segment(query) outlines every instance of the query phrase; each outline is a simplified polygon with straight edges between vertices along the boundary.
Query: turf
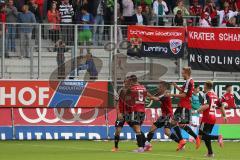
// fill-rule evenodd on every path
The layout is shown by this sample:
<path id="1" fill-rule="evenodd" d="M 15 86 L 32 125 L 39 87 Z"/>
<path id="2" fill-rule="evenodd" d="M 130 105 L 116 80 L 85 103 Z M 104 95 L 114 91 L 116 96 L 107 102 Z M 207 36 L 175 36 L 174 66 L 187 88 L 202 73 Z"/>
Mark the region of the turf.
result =
<path id="1" fill-rule="evenodd" d="M 153 142 L 153 151 L 149 152 L 141 153 L 133 153 L 132 151 L 136 146 L 136 142 L 132 141 L 124 142 L 120 142 L 120 147 L 121 151 L 114 153 L 110 152 L 113 145 L 113 141 L 72 141 L 67 141 L 0 141 L 0 160 L 78 160 L 143 160 L 154 160 L 158 159 L 167 160 L 174 160 L 178 159 L 183 160 L 199 160 L 210 159 L 204 157 L 206 150 L 203 143 L 199 150 L 195 150 L 195 148 L 193 144 L 188 143 L 184 151 L 179 152 L 175 152 L 176 144 L 172 142 Z M 215 141 L 213 144 L 215 155 L 215 160 L 238 160 L 240 155 L 240 151 L 239 150 L 240 146 L 240 142 L 225 142 L 224 148 L 219 147 Z"/>

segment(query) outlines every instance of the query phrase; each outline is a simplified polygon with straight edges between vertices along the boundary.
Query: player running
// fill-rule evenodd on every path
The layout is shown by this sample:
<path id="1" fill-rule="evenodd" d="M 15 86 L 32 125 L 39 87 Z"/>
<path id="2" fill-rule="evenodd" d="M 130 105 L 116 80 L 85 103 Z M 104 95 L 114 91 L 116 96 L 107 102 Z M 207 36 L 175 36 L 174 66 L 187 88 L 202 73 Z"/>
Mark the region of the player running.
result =
<path id="1" fill-rule="evenodd" d="M 135 132 L 137 141 L 138 149 L 134 150 L 134 152 L 144 152 L 144 147 L 146 139 L 145 136 L 141 130 L 141 126 L 145 118 L 145 100 L 147 96 L 147 92 L 146 88 L 142 85 L 139 84 L 137 79 L 136 75 L 132 75 L 130 76 L 131 86 L 129 90 L 131 97 L 131 105 L 130 103 L 131 109 L 131 113 L 126 116 L 126 121 L 131 124 L 131 126 Z"/>
<path id="2" fill-rule="evenodd" d="M 123 87 L 119 90 L 118 95 L 119 96 L 115 99 L 118 101 L 117 114 L 117 119 L 115 123 L 114 145 L 114 149 L 113 147 L 112 152 L 117 152 L 119 149 L 118 144 L 120 140 L 120 134 L 123 127 L 125 123 L 125 116 L 128 112 L 129 111 L 129 107 L 127 105 L 128 99 L 131 99 L 129 98 L 129 94 L 127 94 L 127 92 L 130 87 L 130 77 L 126 77 L 123 83 Z"/>
<path id="3" fill-rule="evenodd" d="M 173 110 L 172 105 L 171 98 L 167 96 L 165 96 L 165 94 L 169 89 L 170 91 L 170 87 L 169 83 L 162 81 L 159 85 L 159 90 L 158 97 L 150 97 L 150 99 L 157 101 L 158 101 L 162 104 L 161 105 L 162 116 L 159 117 L 155 123 L 153 123 L 147 136 L 147 140 L 145 143 L 145 151 L 150 151 L 152 150 L 152 146 L 150 143 L 153 137 L 155 131 L 159 128 L 160 128 L 164 127 L 164 131 L 167 136 L 176 142 L 179 143 L 180 140 L 179 139 L 175 134 L 171 133 L 171 129 L 170 131 L 171 125 L 171 121 L 173 117 Z"/>
<path id="4" fill-rule="evenodd" d="M 223 147 L 223 139 L 222 135 L 210 135 L 216 121 L 215 110 L 218 107 L 220 107 L 222 114 L 222 115 L 224 118 L 226 124 L 227 120 L 224 108 L 225 107 L 221 106 L 219 99 L 212 89 L 213 89 L 213 84 L 211 81 L 207 81 L 204 85 L 204 93 L 205 91 L 204 101 L 203 105 L 197 111 L 197 113 L 202 113 L 203 111 L 203 115 L 199 131 L 199 135 L 201 136 L 201 139 L 205 141 L 205 144 L 207 148 L 208 152 L 206 155 L 206 157 L 214 157 L 213 150 L 212 152 L 211 140 L 218 140 L 220 147 Z"/>
<path id="5" fill-rule="evenodd" d="M 222 96 L 221 101 L 222 105 L 226 108 L 230 109 L 231 108 L 236 108 L 236 105 L 234 96 L 232 92 L 233 92 L 232 89 L 232 85 L 227 85 L 225 86 L 226 90 L 226 93 Z"/>
<path id="6" fill-rule="evenodd" d="M 170 94 L 168 95 L 172 97 L 179 98 L 180 100 L 178 106 L 174 114 L 174 120 L 176 124 L 176 125 L 174 128 L 175 131 L 177 135 L 180 140 L 179 144 L 177 148 L 177 151 L 183 149 L 186 143 L 183 139 L 181 134 L 180 127 L 183 129 L 190 135 L 195 138 L 196 144 L 196 149 L 198 149 L 200 147 L 201 141 L 199 137 L 193 131 L 189 125 L 191 120 L 191 107 L 192 109 L 191 103 L 191 99 L 194 88 L 194 82 L 192 78 L 191 77 L 191 69 L 190 67 L 186 67 L 182 69 L 182 75 L 184 79 L 186 81 L 182 87 L 178 87 L 176 83 L 173 83 L 174 87 L 178 90 L 179 90 L 179 94 Z"/>

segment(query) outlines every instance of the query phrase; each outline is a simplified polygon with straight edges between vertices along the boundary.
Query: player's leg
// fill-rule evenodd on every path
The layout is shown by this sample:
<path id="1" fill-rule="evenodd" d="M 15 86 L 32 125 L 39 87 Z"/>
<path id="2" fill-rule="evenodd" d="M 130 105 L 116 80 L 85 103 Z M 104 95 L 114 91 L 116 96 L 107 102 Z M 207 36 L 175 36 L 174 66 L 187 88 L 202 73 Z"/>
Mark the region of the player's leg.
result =
<path id="1" fill-rule="evenodd" d="M 145 118 L 145 113 L 137 112 L 133 112 L 131 116 L 132 116 L 131 119 L 132 117 L 131 124 L 133 129 L 136 134 L 137 142 L 139 148 L 136 150 L 133 151 L 135 152 L 144 152 L 145 138 L 145 136 L 141 130 L 141 125 L 143 122 Z"/>
<path id="2" fill-rule="evenodd" d="M 141 130 L 141 126 L 140 125 L 136 125 L 136 124 L 132 126 L 133 129 L 136 134 L 137 144 L 139 148 L 136 150 L 133 151 L 138 152 L 144 152 L 144 147 L 143 149 L 144 145 L 143 142 L 143 138 Z"/>
<path id="3" fill-rule="evenodd" d="M 115 125 L 115 127 L 116 131 L 115 129 L 114 140 L 114 148 L 111 150 L 114 152 L 118 151 L 119 146 L 118 146 L 120 139 L 120 134 L 123 126 L 125 122 L 124 120 L 116 120 Z"/>
<path id="4" fill-rule="evenodd" d="M 181 118 L 182 117 L 180 124 L 180 127 L 186 131 L 190 136 L 194 137 L 194 138 L 196 142 L 196 149 L 198 149 L 200 147 L 201 141 L 199 137 L 198 137 L 196 133 L 194 133 L 194 132 L 189 125 L 191 120 L 191 110 L 184 108 L 182 108 Z"/>
<path id="5" fill-rule="evenodd" d="M 183 108 L 179 107 L 175 110 L 174 115 L 174 119 L 171 123 L 171 125 L 174 127 L 172 127 L 176 134 L 179 140 L 179 142 L 176 150 L 178 151 L 183 149 L 186 143 L 185 139 L 184 141 L 183 139 L 179 125 L 180 121 L 181 123 L 182 115 L 182 109 Z"/>
<path id="6" fill-rule="evenodd" d="M 208 151 L 209 152 L 205 155 L 208 157 L 214 157 L 214 154 L 212 148 L 211 142 L 211 138 L 215 138 L 217 137 L 206 136 L 209 135 L 211 133 L 214 125 L 211 124 L 201 123 L 199 130 L 199 135 L 201 136 L 202 140 L 204 140 L 206 147 Z"/>
<path id="7" fill-rule="evenodd" d="M 147 151 L 151 151 L 152 149 L 152 147 L 151 143 L 150 143 L 154 135 L 154 132 L 157 130 L 158 126 L 157 128 L 158 124 L 157 126 L 156 121 L 151 127 L 147 135 L 147 139 L 145 143 L 144 150 Z"/>

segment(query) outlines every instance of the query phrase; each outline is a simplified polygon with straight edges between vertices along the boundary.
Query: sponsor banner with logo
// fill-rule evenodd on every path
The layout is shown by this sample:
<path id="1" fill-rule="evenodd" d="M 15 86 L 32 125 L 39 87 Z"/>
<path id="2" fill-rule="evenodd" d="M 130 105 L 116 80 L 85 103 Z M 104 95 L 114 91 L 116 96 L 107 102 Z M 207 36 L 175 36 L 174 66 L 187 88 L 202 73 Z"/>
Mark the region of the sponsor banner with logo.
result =
<path id="1" fill-rule="evenodd" d="M 188 35 L 188 50 L 189 56 L 188 60 L 189 64 L 193 69 L 200 70 L 218 71 L 225 72 L 240 72 L 240 29 L 238 28 L 213 28 L 187 27 Z"/>
<path id="2" fill-rule="evenodd" d="M 171 28 L 163 27 L 157 27 L 139 26 L 136 25 L 132 26 L 128 26 L 128 40 L 130 43 L 127 53 L 129 56 L 148 57 L 174 58 L 178 58 L 182 57 L 184 53 L 185 37 L 185 28 L 169 27 Z"/>
<path id="3" fill-rule="evenodd" d="M 1 85 L 0 88 L 0 107 L 38 107 L 61 108 L 68 108 L 91 107 L 109 107 L 108 102 L 109 95 L 108 94 L 108 88 L 109 82 L 97 82 L 75 81 L 33 81 L 29 80 L 25 81 L 0 80 Z"/>
<path id="4" fill-rule="evenodd" d="M 97 108 L 90 110 L 87 108 L 70 109 L 66 108 L 62 110 L 58 108 L 42 108 L 38 109 L 36 108 L 32 109 L 26 108 L 27 109 L 14 108 L 13 115 L 12 117 L 14 121 L 13 126 L 8 126 L 9 122 L 4 123 L 5 120 L 9 120 L 9 117 L 3 115 L 10 112 L 1 112 L 2 109 L 0 109 L 0 115 L 2 122 L 0 128 L 0 140 L 13 139 L 25 140 L 46 139 L 105 139 L 109 138 L 113 139 L 115 129 L 116 111 L 115 109 L 108 110 L 107 113 L 105 109 Z M 228 138 L 240 138 L 240 134 L 233 134 L 238 133 L 240 125 L 240 109 L 233 109 L 227 111 L 227 116 L 229 120 L 228 124 L 223 125 L 223 121 L 220 115 L 218 110 L 217 113 L 217 123 L 212 134 L 216 134 L 221 133 Z M 146 110 L 146 118 L 142 128 L 143 128 L 144 134 L 148 132 L 152 124 L 161 114 L 161 110 L 152 108 Z M 132 129 L 131 129 L 126 123 L 120 136 L 124 139 L 134 139 L 135 135 Z M 161 139 L 168 139 L 166 135 L 163 134 L 163 129 L 159 129 L 156 133 L 154 138 Z M 184 138 L 189 138 L 187 134 L 183 131 Z"/>

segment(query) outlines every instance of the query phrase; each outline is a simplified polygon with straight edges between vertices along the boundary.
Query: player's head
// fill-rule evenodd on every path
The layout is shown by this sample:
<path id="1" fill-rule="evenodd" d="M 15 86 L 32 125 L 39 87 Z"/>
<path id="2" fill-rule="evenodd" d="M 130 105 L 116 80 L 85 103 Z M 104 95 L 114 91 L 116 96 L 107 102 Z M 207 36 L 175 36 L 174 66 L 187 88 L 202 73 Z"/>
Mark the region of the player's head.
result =
<path id="1" fill-rule="evenodd" d="M 138 80 L 136 75 L 131 75 L 130 78 L 131 83 L 134 84 L 138 83 Z"/>
<path id="2" fill-rule="evenodd" d="M 164 81 L 160 81 L 159 86 L 159 92 L 160 94 L 164 94 L 165 91 L 170 90 L 170 84 L 168 82 Z"/>
<path id="3" fill-rule="evenodd" d="M 124 82 L 124 87 L 129 87 L 130 85 L 130 77 L 129 76 L 125 77 L 123 84 Z"/>
<path id="4" fill-rule="evenodd" d="M 231 93 L 232 91 L 232 85 L 229 84 L 225 86 L 226 92 Z"/>
<path id="5" fill-rule="evenodd" d="M 191 68 L 189 67 L 184 67 L 182 70 L 182 76 L 184 79 L 185 80 L 189 79 L 191 76 Z"/>
<path id="6" fill-rule="evenodd" d="M 206 81 L 204 85 L 204 91 L 205 93 L 213 89 L 213 82 L 211 81 Z"/>
<path id="7" fill-rule="evenodd" d="M 200 86 L 199 85 L 195 85 L 194 88 L 194 92 L 197 93 L 200 91 Z"/>

